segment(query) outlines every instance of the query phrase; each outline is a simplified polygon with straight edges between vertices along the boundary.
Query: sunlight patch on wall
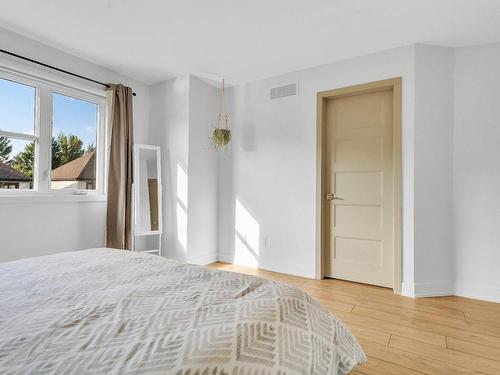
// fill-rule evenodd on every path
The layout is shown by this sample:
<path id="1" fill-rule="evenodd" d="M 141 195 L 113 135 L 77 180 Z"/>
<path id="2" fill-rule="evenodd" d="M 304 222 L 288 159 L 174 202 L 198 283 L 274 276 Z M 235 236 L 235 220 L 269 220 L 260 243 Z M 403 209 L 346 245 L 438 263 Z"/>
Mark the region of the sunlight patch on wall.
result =
<path id="1" fill-rule="evenodd" d="M 188 203 L 188 178 L 187 174 L 182 167 L 178 164 L 177 165 L 177 195 L 178 201 L 180 201 L 187 209 Z"/>
<path id="2" fill-rule="evenodd" d="M 259 224 L 243 205 L 236 198 L 235 223 L 235 244 L 234 263 L 251 267 L 258 267 L 259 263 L 259 252 L 260 230 Z"/>
<path id="3" fill-rule="evenodd" d="M 177 202 L 176 206 L 177 236 L 178 241 L 185 250 L 187 249 L 187 215 L 188 193 L 188 177 L 186 173 L 182 167 L 178 163 L 177 168 Z"/>

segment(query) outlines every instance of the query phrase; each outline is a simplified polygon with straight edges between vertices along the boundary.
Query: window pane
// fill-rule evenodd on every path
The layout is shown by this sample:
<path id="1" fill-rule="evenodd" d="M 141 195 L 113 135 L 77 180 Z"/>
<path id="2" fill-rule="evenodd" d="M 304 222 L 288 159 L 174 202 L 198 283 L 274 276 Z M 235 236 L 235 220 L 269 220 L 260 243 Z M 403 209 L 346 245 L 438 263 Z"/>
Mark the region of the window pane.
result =
<path id="1" fill-rule="evenodd" d="M 97 122 L 98 106 L 94 103 L 89 102 L 60 94 L 53 94 L 52 162 L 51 189 L 96 189 L 96 159 L 95 150 L 97 142 Z"/>
<path id="2" fill-rule="evenodd" d="M 35 88 L 33 87 L 7 80 L 0 79 L 0 130 L 33 135 L 34 133 L 35 106 Z"/>
<path id="3" fill-rule="evenodd" d="M 34 142 L 30 141 L 13 139 L 5 137 L 0 137 L 0 189 L 33 189 L 33 183 L 34 161 L 35 150 L 35 146 Z"/>

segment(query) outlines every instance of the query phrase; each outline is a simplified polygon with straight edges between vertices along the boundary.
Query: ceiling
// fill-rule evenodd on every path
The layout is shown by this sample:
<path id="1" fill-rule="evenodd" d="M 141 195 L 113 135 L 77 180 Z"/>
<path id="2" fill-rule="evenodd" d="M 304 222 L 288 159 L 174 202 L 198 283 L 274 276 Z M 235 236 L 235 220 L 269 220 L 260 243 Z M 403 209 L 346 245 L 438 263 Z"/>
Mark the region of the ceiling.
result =
<path id="1" fill-rule="evenodd" d="M 209 79 L 224 76 L 234 83 L 254 80 L 382 50 L 419 42 L 452 47 L 473 45 L 500 41 L 500 1 L 494 0 L 163 0 L 1 0 L 0 26 L 99 64 L 147 83 L 155 83 L 181 74 L 192 73 Z"/>

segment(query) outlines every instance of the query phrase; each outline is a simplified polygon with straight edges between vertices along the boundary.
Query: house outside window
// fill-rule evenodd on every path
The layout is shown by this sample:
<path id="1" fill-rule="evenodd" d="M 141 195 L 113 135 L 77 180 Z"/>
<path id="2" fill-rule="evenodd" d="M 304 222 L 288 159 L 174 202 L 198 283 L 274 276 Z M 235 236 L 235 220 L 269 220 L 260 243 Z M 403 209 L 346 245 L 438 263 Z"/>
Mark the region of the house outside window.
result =
<path id="1" fill-rule="evenodd" d="M 8 164 L 0 161 L 0 189 L 30 189 L 32 181 L 32 178 L 18 171 Z"/>
<path id="2" fill-rule="evenodd" d="M 51 187 L 53 189 L 81 189 L 94 190 L 96 185 L 95 151 L 90 151 L 82 156 L 52 170 Z"/>

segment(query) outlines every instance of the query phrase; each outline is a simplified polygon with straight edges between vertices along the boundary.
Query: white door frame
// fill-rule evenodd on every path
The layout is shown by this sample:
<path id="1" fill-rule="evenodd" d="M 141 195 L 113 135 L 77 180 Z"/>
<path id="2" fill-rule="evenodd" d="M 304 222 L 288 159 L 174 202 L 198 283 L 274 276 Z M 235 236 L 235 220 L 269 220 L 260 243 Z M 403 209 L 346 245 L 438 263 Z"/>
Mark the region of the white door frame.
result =
<path id="1" fill-rule="evenodd" d="M 317 170 L 316 193 L 316 279 L 324 279 L 325 252 L 325 215 L 326 193 L 325 186 L 326 132 L 326 101 L 332 99 L 387 90 L 392 90 L 393 96 L 393 156 L 394 228 L 394 232 L 393 287 L 394 293 L 401 294 L 402 269 L 401 256 L 402 246 L 401 239 L 402 195 L 401 161 L 402 157 L 401 147 L 401 77 L 397 77 L 369 83 L 320 92 L 317 95 Z"/>

